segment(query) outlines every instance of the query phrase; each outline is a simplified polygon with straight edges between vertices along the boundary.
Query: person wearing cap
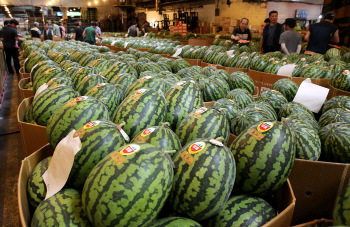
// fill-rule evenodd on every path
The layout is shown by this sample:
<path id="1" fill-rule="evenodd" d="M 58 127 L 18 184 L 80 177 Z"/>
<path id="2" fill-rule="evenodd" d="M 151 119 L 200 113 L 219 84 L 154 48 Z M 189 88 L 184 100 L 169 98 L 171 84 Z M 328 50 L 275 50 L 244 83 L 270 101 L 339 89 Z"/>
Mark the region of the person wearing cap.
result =
<path id="1" fill-rule="evenodd" d="M 137 26 L 137 22 L 136 21 L 132 23 L 132 24 L 129 28 L 127 32 L 128 36 L 131 37 L 135 37 L 139 36 L 139 30 Z"/>
<path id="2" fill-rule="evenodd" d="M 298 32 L 293 29 L 296 25 L 296 20 L 293 18 L 288 18 L 285 20 L 284 27 L 285 31 L 281 34 L 279 42 L 281 46 L 282 50 L 285 54 L 297 53 L 299 54 L 301 50 L 301 44 L 302 40 L 301 36 Z"/>
<path id="3" fill-rule="evenodd" d="M 96 37 L 100 38 L 101 39 L 100 35 L 97 33 L 96 29 L 97 23 L 95 22 L 91 22 L 91 26 L 90 27 L 86 27 L 83 33 L 83 37 L 87 43 L 94 45 L 96 42 Z"/>
<path id="4" fill-rule="evenodd" d="M 59 37 L 61 37 L 61 33 L 59 27 L 56 23 L 52 21 L 52 24 L 53 28 L 52 29 L 55 35 Z"/>
<path id="5" fill-rule="evenodd" d="M 234 29 L 232 35 L 231 34 L 231 39 L 237 40 L 237 41 L 241 39 L 246 40 L 251 40 L 251 35 L 250 31 L 247 27 L 249 23 L 249 20 L 246 18 L 242 18 L 239 27 Z"/>
<path id="6" fill-rule="evenodd" d="M 332 43 L 336 44 L 339 43 L 339 31 L 337 27 L 333 24 L 335 16 L 335 14 L 331 12 L 327 13 L 324 17 L 324 21 L 311 25 L 309 30 L 304 38 L 308 43 L 305 53 L 305 54 L 309 54 L 311 55 L 316 53 L 323 54 L 327 51 L 328 44 L 332 41 Z"/>
<path id="7" fill-rule="evenodd" d="M 282 24 L 277 23 L 278 17 L 278 12 L 276 11 L 270 11 L 269 13 L 269 17 L 270 23 L 264 27 L 261 40 L 260 43 L 259 52 L 261 53 L 265 53 L 279 51 L 281 50 L 281 47 L 279 43 L 280 35 L 284 32 L 284 28 Z"/>
<path id="8" fill-rule="evenodd" d="M 40 39 L 41 32 L 38 27 L 39 25 L 39 23 L 38 22 L 34 22 L 34 26 L 35 27 L 31 28 L 31 39 L 35 38 L 39 38 Z"/>
<path id="9" fill-rule="evenodd" d="M 17 26 L 19 24 L 17 20 L 13 19 L 9 21 L 9 26 L 4 27 L 3 30 L 3 42 L 4 50 L 6 54 L 6 61 L 8 69 L 10 74 L 13 74 L 13 71 L 11 63 L 13 58 L 13 60 L 15 69 L 17 74 L 19 75 L 19 71 L 20 67 L 18 56 L 19 58 L 18 46 L 16 45 L 16 41 L 25 41 L 25 39 L 23 38 L 18 37 Z"/>

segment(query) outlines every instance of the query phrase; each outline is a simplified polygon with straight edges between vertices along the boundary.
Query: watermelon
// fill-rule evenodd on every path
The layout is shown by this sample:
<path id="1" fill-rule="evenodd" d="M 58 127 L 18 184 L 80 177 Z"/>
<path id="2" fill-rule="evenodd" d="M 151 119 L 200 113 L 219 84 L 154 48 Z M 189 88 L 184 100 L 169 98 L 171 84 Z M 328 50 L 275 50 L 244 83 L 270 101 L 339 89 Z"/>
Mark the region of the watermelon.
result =
<path id="1" fill-rule="evenodd" d="M 345 108 L 333 108 L 335 109 L 331 109 L 326 112 L 322 114 L 319 120 L 319 125 L 321 129 L 327 125 L 338 122 L 349 123 L 350 123 L 350 110 Z"/>
<path id="2" fill-rule="evenodd" d="M 104 59 L 97 59 L 93 61 L 88 64 L 88 66 L 94 67 L 95 68 L 102 74 L 110 68 L 111 66 L 108 60 Z"/>
<path id="3" fill-rule="evenodd" d="M 249 104 L 246 108 L 254 108 L 258 110 L 262 110 L 268 115 L 269 119 L 277 120 L 277 115 L 275 111 L 271 105 L 269 103 L 260 101 L 256 101 Z"/>
<path id="4" fill-rule="evenodd" d="M 350 70 L 345 70 L 341 73 L 340 73 L 333 75 L 329 84 L 333 86 L 335 88 L 346 91 L 350 92 Z"/>
<path id="5" fill-rule="evenodd" d="M 119 130 L 121 127 L 109 121 L 100 121 L 92 121 L 77 130 L 77 133 L 80 138 L 81 143 L 82 147 L 79 152 L 75 156 L 73 165 L 69 177 L 67 181 L 66 186 L 80 190 L 82 189 L 87 178 L 92 169 L 106 156 L 120 147 L 126 145 L 126 142 Z"/>
<path id="6" fill-rule="evenodd" d="M 166 121 L 170 123 L 170 127 L 173 131 L 176 129 L 184 117 L 185 117 L 194 110 L 199 108 L 199 107 L 203 106 L 203 99 L 202 94 L 200 89 L 194 82 L 190 81 L 183 81 L 179 82 L 168 90 L 165 95 L 166 101 Z"/>
<path id="7" fill-rule="evenodd" d="M 223 143 L 226 144 L 228 143 L 229 135 L 229 125 L 225 115 L 221 112 L 215 108 L 211 108 L 201 107 L 191 113 L 181 121 L 177 127 L 175 132 L 181 142 L 182 146 L 186 145 L 189 142 L 195 139 L 200 138 L 214 138 L 223 137 Z"/>
<path id="8" fill-rule="evenodd" d="M 123 101 L 118 107 L 113 116 L 112 121 L 117 124 L 121 124 L 123 121 L 127 124 L 124 126 L 124 130 L 132 139 L 142 130 L 148 127 L 155 126 L 159 126 L 165 121 L 166 113 L 166 103 L 162 95 L 156 91 L 152 89 L 148 89 L 143 88 L 134 92 Z"/>
<path id="9" fill-rule="evenodd" d="M 325 54 L 324 57 L 326 61 L 328 61 L 332 58 L 339 56 L 340 58 L 340 51 L 336 48 L 330 48 L 332 49 L 328 49 Z"/>
<path id="10" fill-rule="evenodd" d="M 140 142 L 149 143 L 159 148 L 163 151 L 176 151 L 176 152 L 181 149 L 181 144 L 177 136 L 168 126 L 169 123 L 162 123 L 162 126 L 157 126 L 149 127 L 144 130 L 135 136 L 131 142 L 132 143 L 136 142 Z M 173 152 L 174 153 L 169 153 L 170 157 L 172 157 L 176 154 Z"/>
<path id="11" fill-rule="evenodd" d="M 296 147 L 296 158 L 314 161 L 316 161 L 319 159 L 321 152 L 321 144 L 320 139 L 318 135 L 318 132 L 314 130 L 314 128 L 306 122 L 302 120 L 298 119 L 291 119 L 287 118 L 286 117 L 285 122 L 286 120 L 291 129 L 292 133 L 294 136 Z"/>
<path id="12" fill-rule="evenodd" d="M 57 65 L 54 61 L 50 60 L 44 60 L 46 61 L 41 61 L 32 67 L 30 74 L 31 81 L 33 82 L 35 79 L 34 75 L 35 75 L 37 71 L 41 71 L 41 72 L 37 74 L 40 75 L 40 74 L 48 69 L 52 68 L 57 66 Z"/>
<path id="13" fill-rule="evenodd" d="M 56 56 L 53 60 L 54 61 L 58 64 L 60 64 L 62 61 L 67 60 L 71 60 L 72 62 L 73 58 L 67 51 L 66 53 L 62 53 Z"/>
<path id="14" fill-rule="evenodd" d="M 108 82 L 114 85 L 118 85 L 117 84 L 122 86 L 122 90 L 121 97 L 124 97 L 125 93 L 129 87 L 137 81 L 137 79 L 132 75 L 127 73 L 124 73 L 117 75 L 110 81 Z"/>
<path id="15" fill-rule="evenodd" d="M 39 53 L 35 55 L 36 56 L 30 59 L 29 57 L 25 62 L 24 67 L 24 69 L 26 73 L 30 73 L 32 68 L 37 64 L 42 61 L 49 60 L 49 59 L 46 55 L 42 53 Z"/>
<path id="16" fill-rule="evenodd" d="M 215 102 L 212 107 L 213 107 L 219 110 L 223 113 L 224 113 L 228 121 L 228 122 L 230 126 L 232 122 L 231 122 L 234 117 L 234 116 L 240 109 L 240 107 L 232 100 L 225 98 L 224 99 L 220 99 Z"/>
<path id="17" fill-rule="evenodd" d="M 173 209 L 182 216 L 191 218 L 197 221 L 208 219 L 219 212 L 229 198 L 231 192 L 235 181 L 236 170 L 235 161 L 232 154 L 229 149 L 218 140 L 212 139 L 205 139 L 201 138 L 192 141 L 182 148 L 173 159 L 175 167 L 174 172 L 174 180 L 169 197 L 169 203 Z"/>
<path id="18" fill-rule="evenodd" d="M 39 125 L 46 126 L 50 118 L 55 111 L 63 104 L 69 100 L 78 97 L 79 93 L 72 88 L 68 86 L 58 84 L 58 85 L 51 86 L 44 90 L 36 96 L 32 103 L 33 107 L 33 117 L 35 122 Z"/>
<path id="19" fill-rule="evenodd" d="M 262 109 L 253 107 L 254 108 L 248 108 L 248 107 L 244 109 L 237 112 L 233 119 L 231 127 L 231 131 L 233 135 L 238 135 L 244 131 L 245 129 L 250 127 L 262 121 L 275 120 L 277 119 L 271 119 L 269 115 Z"/>
<path id="20" fill-rule="evenodd" d="M 209 227 L 223 227 L 246 226 L 264 226 L 268 222 L 275 217 L 275 212 L 271 205 L 268 202 L 261 198 L 248 195 L 238 195 L 230 198 L 226 203 L 221 211 L 207 222 Z"/>
<path id="21" fill-rule="evenodd" d="M 234 72 L 229 76 L 228 81 L 228 83 L 230 87 L 231 90 L 238 88 L 246 89 L 249 93 L 253 94 L 255 89 L 254 81 L 246 74 L 242 72 L 236 71 L 238 72 Z"/>
<path id="22" fill-rule="evenodd" d="M 98 72 L 95 68 L 88 66 L 81 68 L 76 72 L 72 78 L 72 80 L 74 84 L 75 87 L 78 87 L 79 84 L 84 77 L 89 75 L 92 74 L 98 74 Z"/>
<path id="23" fill-rule="evenodd" d="M 306 69 L 301 72 L 299 76 L 305 78 L 316 78 L 321 79 L 325 78 L 325 72 L 322 68 L 322 66 L 315 65 L 311 65 L 306 68 Z"/>
<path id="24" fill-rule="evenodd" d="M 148 227 L 187 227 L 202 227 L 202 225 L 201 225 L 195 221 L 192 220 L 187 218 L 181 217 L 168 217 L 170 218 L 166 218 L 160 219 L 152 223 L 151 225 L 147 226 Z"/>
<path id="25" fill-rule="evenodd" d="M 336 96 L 332 98 L 325 103 L 322 108 L 322 113 L 324 113 L 331 109 L 338 108 L 343 108 L 350 109 L 350 97 L 348 96 Z"/>
<path id="26" fill-rule="evenodd" d="M 33 109 L 33 105 L 30 105 L 25 114 L 23 120 L 23 122 L 34 124 L 36 124 L 34 120 Z"/>
<path id="27" fill-rule="evenodd" d="M 209 79 L 204 79 L 199 82 L 200 86 L 203 96 L 204 101 L 206 102 L 215 101 L 222 98 L 226 97 L 228 91 L 224 89 L 218 81 L 213 78 L 207 78 Z"/>
<path id="28" fill-rule="evenodd" d="M 47 158 L 46 158 L 41 161 L 35 166 L 28 179 L 27 186 L 27 195 L 28 201 L 32 208 L 34 208 L 34 209 L 45 199 L 46 195 L 46 185 L 42 177 L 42 176 L 46 171 L 47 170 L 52 157 L 51 156 Z"/>
<path id="29" fill-rule="evenodd" d="M 45 226 L 49 227 L 60 226 L 91 226 L 83 210 L 81 196 L 80 192 L 74 189 L 64 189 L 40 203 L 35 212 L 32 218 L 31 225 L 33 227 L 41 227 Z"/>
<path id="30" fill-rule="evenodd" d="M 155 90 L 159 90 L 163 81 L 162 82 L 162 78 L 159 76 L 147 76 L 143 77 L 134 82 L 126 91 L 124 95 L 124 98 L 128 97 L 130 94 L 142 88 L 152 88 Z"/>
<path id="31" fill-rule="evenodd" d="M 34 94 L 35 94 L 39 87 L 44 84 L 50 81 L 51 79 L 59 77 L 68 78 L 70 78 L 69 77 L 68 73 L 64 70 L 60 68 L 52 68 L 47 70 L 40 75 L 39 74 L 33 82 L 33 90 Z"/>
<path id="32" fill-rule="evenodd" d="M 230 99 L 236 102 L 237 104 L 240 108 L 244 108 L 252 102 L 254 102 L 254 98 L 247 90 L 238 88 L 229 92 L 226 98 Z"/>
<path id="33" fill-rule="evenodd" d="M 266 102 L 270 104 L 272 106 L 276 113 L 279 113 L 280 111 L 280 110 L 284 104 L 288 103 L 288 101 L 284 96 L 283 94 L 278 91 L 274 90 L 266 90 L 260 94 L 257 100 L 258 101 Z"/>
<path id="34" fill-rule="evenodd" d="M 240 56 L 236 54 L 229 56 L 226 60 L 224 64 L 227 67 L 235 67 L 238 61 L 239 59 L 240 61 Z"/>
<path id="35" fill-rule="evenodd" d="M 74 88 L 74 85 L 70 78 L 59 77 L 55 78 L 54 78 L 50 80 L 45 84 L 49 87 L 57 85 L 63 85 L 68 86 L 72 88 Z"/>
<path id="36" fill-rule="evenodd" d="M 265 195 L 272 193 L 282 186 L 287 179 L 292 169 L 294 162 L 296 150 L 294 139 L 291 131 L 287 123 L 275 121 L 269 122 L 262 122 L 244 130 L 233 142 L 230 148 L 236 160 L 237 171 L 237 175 L 233 192 L 235 194 Z"/>
<path id="37" fill-rule="evenodd" d="M 71 66 L 73 67 L 66 68 L 68 69 L 66 70 L 69 75 L 72 80 L 73 78 L 73 77 L 77 72 L 80 68 L 75 66 Z"/>
<path id="38" fill-rule="evenodd" d="M 83 57 L 83 58 L 78 61 L 79 64 L 84 67 L 89 65 L 90 63 L 91 62 L 97 59 L 98 58 L 91 54 L 89 55 L 87 55 Z"/>
<path id="39" fill-rule="evenodd" d="M 348 209 L 350 205 L 350 183 L 346 184 L 338 196 L 336 202 L 335 207 L 333 213 L 333 222 L 334 226 L 350 226 L 350 218 L 349 209 Z"/>
<path id="40" fill-rule="evenodd" d="M 290 121 L 296 120 L 304 122 L 307 124 L 317 133 L 319 132 L 320 128 L 317 121 L 316 121 L 314 117 L 307 113 L 303 112 L 296 112 L 298 113 L 294 113 L 287 116 L 285 117 Z"/>
<path id="41" fill-rule="evenodd" d="M 117 76 L 124 73 L 128 73 L 132 75 L 136 78 L 137 74 L 136 70 L 132 68 L 129 64 L 122 62 L 117 62 L 102 74 L 107 80 L 107 82 L 111 83 L 112 80 Z"/>
<path id="42" fill-rule="evenodd" d="M 249 57 L 247 56 L 242 56 L 237 62 L 235 66 L 237 68 L 249 68 L 250 62 L 251 62 Z"/>
<path id="43" fill-rule="evenodd" d="M 69 100 L 58 108 L 50 118 L 47 124 L 46 132 L 48 140 L 53 147 L 55 148 L 60 141 L 64 138 L 74 129 L 76 130 L 91 121 L 98 120 L 109 120 L 109 115 L 108 110 L 103 103 L 96 99 L 92 97 L 86 96 L 82 96 L 77 98 Z"/>
<path id="44" fill-rule="evenodd" d="M 160 149 L 148 143 L 133 143 L 128 145 L 121 147 L 101 160 L 92 170 L 87 179 L 82 192 L 82 200 L 84 210 L 88 218 L 94 226 L 146 226 L 154 221 L 163 206 L 172 186 L 173 170 L 170 162 L 164 155 Z"/>
<path id="45" fill-rule="evenodd" d="M 264 71 L 268 64 L 268 59 L 266 57 L 260 56 L 255 56 L 251 61 L 250 69 L 252 70 L 261 71 L 259 72 L 264 72 Z"/>
<path id="46" fill-rule="evenodd" d="M 283 94 L 288 101 L 289 102 L 293 101 L 295 96 L 297 92 L 299 87 L 298 86 L 295 82 L 289 79 L 280 79 L 273 84 L 272 89 L 278 91 Z"/>
<path id="47" fill-rule="evenodd" d="M 275 61 L 266 66 L 265 70 L 264 71 L 265 73 L 276 74 L 277 74 L 279 69 L 283 66 L 283 63 L 282 63 L 278 61 Z"/>
<path id="48" fill-rule="evenodd" d="M 85 76 L 80 82 L 77 87 L 77 91 L 82 95 L 84 95 L 90 90 L 94 87 L 98 85 L 99 84 L 107 82 L 105 81 L 107 80 L 103 77 L 97 74 L 92 74 Z"/>
<path id="49" fill-rule="evenodd" d="M 313 114 L 307 107 L 302 104 L 295 102 L 288 102 L 283 105 L 279 112 L 276 112 L 279 114 L 279 118 L 287 117 L 292 114 L 303 114 L 301 113 L 309 114 L 311 118 L 314 118 L 314 116 Z"/>

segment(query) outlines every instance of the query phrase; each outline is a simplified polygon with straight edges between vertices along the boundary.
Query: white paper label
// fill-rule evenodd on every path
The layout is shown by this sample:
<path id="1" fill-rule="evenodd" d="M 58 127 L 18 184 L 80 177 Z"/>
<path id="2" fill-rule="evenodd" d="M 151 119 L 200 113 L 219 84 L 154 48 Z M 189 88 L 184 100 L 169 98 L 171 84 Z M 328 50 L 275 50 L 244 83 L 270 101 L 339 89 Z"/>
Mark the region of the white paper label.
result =
<path id="1" fill-rule="evenodd" d="M 128 42 L 125 42 L 124 44 L 124 48 L 127 48 Z"/>
<path id="2" fill-rule="evenodd" d="M 72 167 L 74 162 L 74 158 L 77 152 L 79 152 L 82 147 L 81 141 L 78 135 L 74 137 L 74 134 L 77 132 L 73 129 L 66 137 L 59 142 L 55 150 L 47 171 L 42 175 L 44 181 L 46 185 L 47 191 L 45 199 L 46 199 L 54 195 L 62 189 L 65 185 L 69 176 Z"/>
<path id="3" fill-rule="evenodd" d="M 114 40 L 111 44 L 111 46 L 115 46 L 114 45 L 117 41 L 118 40 Z"/>
<path id="4" fill-rule="evenodd" d="M 221 36 L 219 35 L 217 35 L 216 34 L 215 39 L 217 39 Z"/>
<path id="5" fill-rule="evenodd" d="M 326 99 L 329 92 L 329 89 L 321 86 L 316 85 L 312 83 L 310 78 L 308 78 L 302 82 L 293 101 L 304 105 L 312 111 L 312 112 L 317 113 L 319 112 L 323 104 Z"/>
<path id="6" fill-rule="evenodd" d="M 182 48 L 178 48 L 175 53 L 176 54 L 172 55 L 172 57 L 176 57 L 182 52 Z"/>
<path id="7" fill-rule="evenodd" d="M 279 75 L 291 77 L 295 67 L 297 66 L 293 64 L 288 64 L 283 66 L 278 70 L 278 71 L 277 75 Z"/>
<path id="8" fill-rule="evenodd" d="M 125 140 L 125 141 L 129 143 L 130 142 L 130 138 L 129 137 L 121 127 L 117 124 L 117 127 L 120 132 Z"/>
<path id="9" fill-rule="evenodd" d="M 41 85 L 36 92 L 34 98 L 35 99 L 41 92 L 47 88 L 48 88 L 48 86 L 45 82 L 45 84 Z"/>
<path id="10" fill-rule="evenodd" d="M 231 56 L 233 54 L 234 50 L 228 50 L 230 51 L 226 51 L 227 55 Z"/>
<path id="11" fill-rule="evenodd" d="M 146 37 L 148 33 L 146 33 L 145 32 L 144 37 Z"/>

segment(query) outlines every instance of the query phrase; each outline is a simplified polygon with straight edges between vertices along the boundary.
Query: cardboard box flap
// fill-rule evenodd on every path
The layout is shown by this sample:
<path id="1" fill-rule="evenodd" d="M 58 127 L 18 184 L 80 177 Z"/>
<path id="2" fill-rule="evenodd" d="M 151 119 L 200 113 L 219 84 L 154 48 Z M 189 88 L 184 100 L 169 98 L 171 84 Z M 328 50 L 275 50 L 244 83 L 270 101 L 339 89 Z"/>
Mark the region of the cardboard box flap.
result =
<path id="1" fill-rule="evenodd" d="M 30 78 L 24 78 L 23 80 L 22 78 L 18 84 L 19 88 L 21 92 L 21 95 L 22 99 L 28 98 L 34 96 L 34 92 L 33 90 L 25 89 L 24 88 L 25 85 L 30 82 Z"/>

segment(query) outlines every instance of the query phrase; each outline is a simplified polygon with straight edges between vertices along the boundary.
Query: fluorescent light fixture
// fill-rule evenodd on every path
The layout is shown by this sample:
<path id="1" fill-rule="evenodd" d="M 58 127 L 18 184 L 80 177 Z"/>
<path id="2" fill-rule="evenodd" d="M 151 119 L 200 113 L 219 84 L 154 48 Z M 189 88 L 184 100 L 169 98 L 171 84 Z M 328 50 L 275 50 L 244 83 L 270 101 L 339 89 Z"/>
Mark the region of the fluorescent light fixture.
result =
<path id="1" fill-rule="evenodd" d="M 320 20 L 323 16 L 321 15 L 319 16 Z"/>

